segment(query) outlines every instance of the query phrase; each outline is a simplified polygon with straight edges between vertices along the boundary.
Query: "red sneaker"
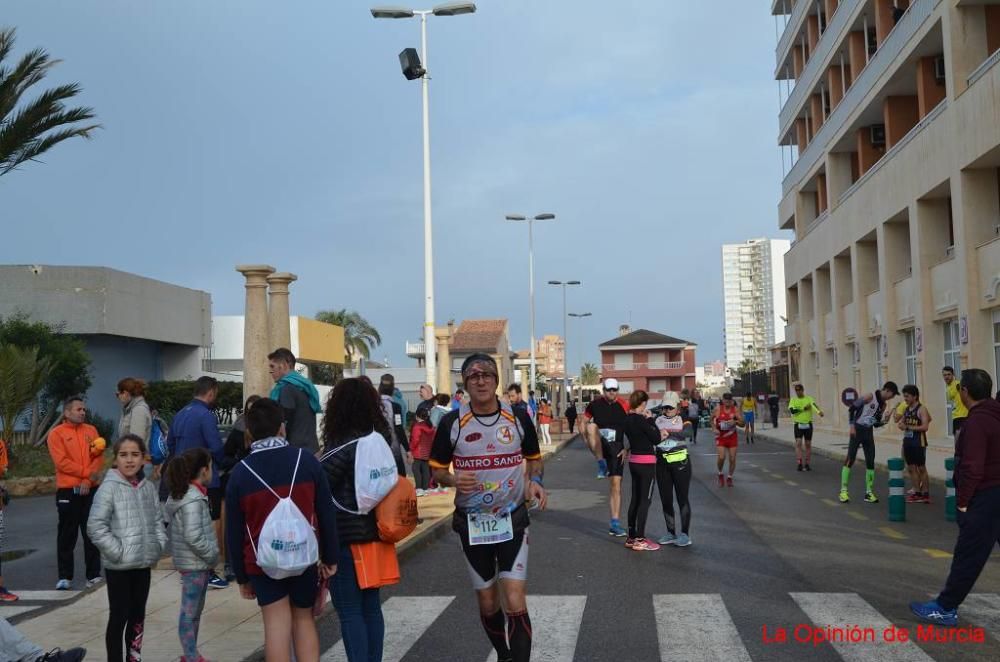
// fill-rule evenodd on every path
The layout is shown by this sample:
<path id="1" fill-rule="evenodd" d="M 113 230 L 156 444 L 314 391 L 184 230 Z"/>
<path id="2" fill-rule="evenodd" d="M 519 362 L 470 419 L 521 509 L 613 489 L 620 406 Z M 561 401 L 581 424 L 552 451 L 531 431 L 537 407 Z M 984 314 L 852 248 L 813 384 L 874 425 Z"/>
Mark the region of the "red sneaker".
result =
<path id="1" fill-rule="evenodd" d="M 724 487 L 725 485 L 725 479 L 724 474 L 720 473 L 718 475 L 718 481 L 719 487 Z"/>
<path id="2" fill-rule="evenodd" d="M 727 479 L 727 483 L 728 487 L 733 487 L 734 485 L 733 477 L 730 474 Z"/>
<path id="3" fill-rule="evenodd" d="M 14 602 L 19 600 L 19 596 L 11 592 L 4 587 L 0 586 L 0 601 L 5 602 Z"/>

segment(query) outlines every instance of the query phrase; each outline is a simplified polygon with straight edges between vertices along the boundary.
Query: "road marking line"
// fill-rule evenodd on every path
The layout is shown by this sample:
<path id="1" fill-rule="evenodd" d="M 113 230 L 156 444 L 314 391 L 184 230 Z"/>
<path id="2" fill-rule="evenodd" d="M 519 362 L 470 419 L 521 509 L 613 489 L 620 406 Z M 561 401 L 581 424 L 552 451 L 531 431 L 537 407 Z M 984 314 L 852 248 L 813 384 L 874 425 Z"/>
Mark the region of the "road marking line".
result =
<path id="1" fill-rule="evenodd" d="M 772 473 L 773 477 L 780 480 L 784 479 L 783 475 L 776 473 Z"/>
<path id="2" fill-rule="evenodd" d="M 801 491 L 806 494 L 812 496 L 816 496 L 815 492 L 811 490 L 803 488 Z"/>
<path id="3" fill-rule="evenodd" d="M 385 631 L 383 653 L 383 662 L 400 662 L 414 644 L 448 606 L 454 601 L 454 596 L 395 596 L 383 603 L 382 608 L 385 624 Z M 321 657 L 321 662 L 346 662 L 347 658 L 343 642 L 341 639 Z"/>
<path id="4" fill-rule="evenodd" d="M 790 480 L 785 480 L 784 482 L 787 484 L 791 486 L 798 486 L 798 483 Z"/>
<path id="5" fill-rule="evenodd" d="M 528 611 L 532 622 L 534 658 L 542 662 L 573 662 L 587 597 L 583 596 L 527 596 Z M 497 662 L 497 655 L 494 650 L 488 658 L 488 662 Z"/>
<path id="6" fill-rule="evenodd" d="M 882 632 L 892 624 L 856 593 L 790 593 L 793 599 L 817 627 L 846 628 L 871 628 L 874 632 L 874 641 L 847 642 L 831 641 L 830 644 L 846 662 L 934 662 L 931 658 L 912 642 L 886 642 Z"/>
<path id="7" fill-rule="evenodd" d="M 848 515 L 853 518 L 862 521 L 866 521 L 870 519 L 867 516 L 857 512 L 853 511 L 847 511 Z"/>
<path id="8" fill-rule="evenodd" d="M 967 618 L 985 628 L 995 637 L 1000 633 L 1000 594 L 974 594 L 968 596 L 961 606 L 962 618 Z"/>
<path id="9" fill-rule="evenodd" d="M 42 607 L 38 605 L 32 606 L 8 606 L 0 606 L 0 618 L 9 619 L 15 616 L 33 611 Z"/>
<path id="10" fill-rule="evenodd" d="M 16 592 L 21 600 L 32 601 L 62 601 L 71 599 L 79 595 L 80 591 L 38 590 L 23 590 Z"/>
<path id="11" fill-rule="evenodd" d="M 943 550 L 932 548 L 925 548 L 924 550 L 931 558 L 940 559 L 948 558 L 952 558 L 952 553 Z"/>
<path id="12" fill-rule="evenodd" d="M 758 465 L 751 463 L 749 463 L 749 466 L 753 468 L 757 468 L 758 466 Z"/>
<path id="13" fill-rule="evenodd" d="M 751 662 L 751 658 L 745 647 L 721 596 L 717 594 L 677 594 L 673 595 L 653 595 L 653 602 L 656 620 L 661 660 L 684 660 L 688 662 L 716 662 L 720 659 L 737 662 Z"/>
<path id="14" fill-rule="evenodd" d="M 832 507 L 837 507 L 838 505 L 837 503 L 832 500 L 828 498 L 824 498 L 820 500 L 825 504 Z"/>
<path id="15" fill-rule="evenodd" d="M 880 527 L 880 531 L 886 536 L 894 539 L 901 540 L 907 539 L 906 535 L 890 527 Z"/>

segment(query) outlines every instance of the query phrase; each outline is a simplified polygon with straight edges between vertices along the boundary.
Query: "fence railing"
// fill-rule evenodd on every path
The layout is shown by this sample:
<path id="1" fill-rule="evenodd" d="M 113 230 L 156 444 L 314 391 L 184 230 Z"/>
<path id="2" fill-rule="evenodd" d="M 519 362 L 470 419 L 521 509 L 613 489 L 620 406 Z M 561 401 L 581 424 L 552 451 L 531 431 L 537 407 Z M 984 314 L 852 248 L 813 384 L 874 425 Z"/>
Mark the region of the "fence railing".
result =
<path id="1" fill-rule="evenodd" d="M 677 362 L 655 362 L 633 363 L 626 366 L 620 366 L 613 364 L 602 364 L 601 368 L 603 372 L 616 371 L 620 372 L 646 370 L 679 370 L 684 368 L 686 364 L 682 361 Z"/>

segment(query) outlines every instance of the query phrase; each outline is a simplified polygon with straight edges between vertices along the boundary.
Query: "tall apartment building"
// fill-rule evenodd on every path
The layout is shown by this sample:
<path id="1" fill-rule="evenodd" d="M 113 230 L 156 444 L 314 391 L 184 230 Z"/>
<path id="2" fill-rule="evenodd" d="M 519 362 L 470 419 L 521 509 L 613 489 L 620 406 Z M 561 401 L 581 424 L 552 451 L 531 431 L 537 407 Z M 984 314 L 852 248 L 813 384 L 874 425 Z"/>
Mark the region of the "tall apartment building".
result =
<path id="1" fill-rule="evenodd" d="M 565 341 L 561 336 L 553 334 L 547 334 L 540 339 L 536 340 L 536 356 L 545 358 L 539 362 L 539 369 L 549 378 L 557 377 L 564 378 L 566 369 L 565 362 Z"/>
<path id="2" fill-rule="evenodd" d="M 783 256 L 789 250 L 790 242 L 786 240 L 753 239 L 740 244 L 726 244 L 722 247 L 725 329 L 725 359 L 728 366 L 734 370 L 747 358 L 751 358 L 760 367 L 770 366 L 770 347 L 784 339 L 784 319 L 786 312 Z"/>
<path id="3" fill-rule="evenodd" d="M 793 380 L 800 379 L 839 426 L 846 425 L 846 409 L 838 403 L 841 390 L 849 385 L 867 391 L 885 380 L 917 384 L 934 418 L 931 435 L 944 436 L 948 419 L 940 370 L 945 365 L 986 368 L 996 378 L 1000 372 L 1000 50 L 1000 3 L 977 0 L 775 0 L 771 12 L 785 23 L 777 48 L 776 77 L 783 92 L 779 121 L 779 143 L 792 162 L 783 180 L 778 225 L 794 231 L 796 239 L 785 260 L 788 323 L 786 334 Z"/>

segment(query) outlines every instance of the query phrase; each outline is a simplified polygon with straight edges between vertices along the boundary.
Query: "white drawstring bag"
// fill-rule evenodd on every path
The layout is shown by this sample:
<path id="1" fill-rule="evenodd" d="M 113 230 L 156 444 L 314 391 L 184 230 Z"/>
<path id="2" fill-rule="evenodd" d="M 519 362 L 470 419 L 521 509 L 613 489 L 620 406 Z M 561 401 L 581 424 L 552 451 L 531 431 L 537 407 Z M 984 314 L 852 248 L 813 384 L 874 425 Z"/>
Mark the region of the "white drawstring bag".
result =
<path id="1" fill-rule="evenodd" d="M 374 432 L 336 448 L 330 453 L 336 453 L 353 444 L 358 444 L 355 459 L 355 493 L 358 510 L 351 510 L 333 499 L 334 505 L 342 511 L 358 515 L 368 514 L 391 492 L 399 479 L 396 462 L 389 445 L 383 435 Z"/>
<path id="2" fill-rule="evenodd" d="M 269 578 L 278 580 L 300 575 L 319 561 L 318 541 L 314 529 L 291 498 L 302 453 L 300 448 L 287 498 L 280 497 L 243 459 L 242 464 L 279 500 L 265 519 L 256 547 L 252 535 L 247 527 L 257 564 Z"/>

